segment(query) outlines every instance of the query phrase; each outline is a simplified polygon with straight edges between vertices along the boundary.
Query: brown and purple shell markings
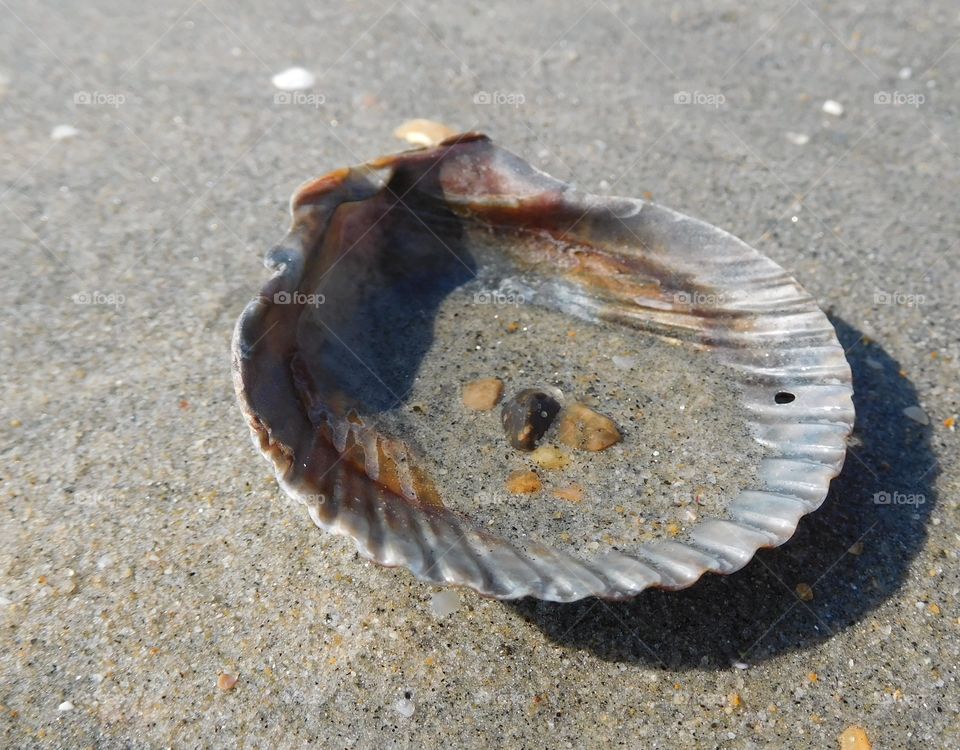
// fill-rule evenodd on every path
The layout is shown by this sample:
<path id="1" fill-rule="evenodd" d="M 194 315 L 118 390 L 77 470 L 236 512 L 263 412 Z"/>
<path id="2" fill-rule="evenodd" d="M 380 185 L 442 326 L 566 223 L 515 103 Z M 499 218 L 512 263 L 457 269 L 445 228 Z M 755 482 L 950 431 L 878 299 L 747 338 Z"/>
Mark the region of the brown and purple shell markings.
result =
<path id="1" fill-rule="evenodd" d="M 591 596 L 623 600 L 649 587 L 680 589 L 691 585 L 706 572 L 728 574 L 745 566 L 759 548 L 780 545 L 792 536 L 801 517 L 819 507 L 842 464 L 854 418 L 850 370 L 831 324 L 810 296 L 780 267 L 727 232 L 648 202 L 583 194 L 539 171 L 479 133 L 453 136 L 434 147 L 409 151 L 336 171 L 303 185 L 291 199 L 292 227 L 265 260 L 273 275 L 239 318 L 233 342 L 233 376 L 239 402 L 258 447 L 271 463 L 285 492 L 304 503 L 318 527 L 351 537 L 362 555 L 385 566 L 404 566 L 424 582 L 468 586 L 483 595 L 505 599 L 532 596 L 559 602 Z M 752 434 L 763 449 L 757 484 L 730 497 L 724 517 L 702 516 L 688 532 L 623 549 L 569 551 L 537 543 L 521 545 L 489 532 L 476 518 L 448 507 L 419 444 L 384 433 L 375 416 L 404 395 L 357 384 L 371 377 L 352 356 L 359 334 L 345 344 L 341 335 L 387 294 L 441 295 L 475 271 L 481 257 L 471 251 L 471 239 L 478 231 L 490 238 L 505 262 L 541 279 L 544 301 L 561 313 L 648 334 L 702 350 L 740 376 L 743 405 Z M 788 404 L 776 398 L 781 392 L 794 396 Z"/>

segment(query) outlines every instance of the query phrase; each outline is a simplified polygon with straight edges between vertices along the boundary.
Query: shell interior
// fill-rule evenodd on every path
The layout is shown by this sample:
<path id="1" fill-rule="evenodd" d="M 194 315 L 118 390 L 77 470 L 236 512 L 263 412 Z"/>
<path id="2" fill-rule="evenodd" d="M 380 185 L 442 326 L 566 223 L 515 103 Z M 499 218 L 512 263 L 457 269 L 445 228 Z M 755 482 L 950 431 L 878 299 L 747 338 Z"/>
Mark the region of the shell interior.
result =
<path id="1" fill-rule="evenodd" d="M 649 202 L 581 194 L 477 134 L 464 134 L 427 149 L 407 152 L 335 172 L 302 186 L 292 198 L 293 228 L 265 262 L 275 273 L 238 321 L 234 342 L 234 384 L 257 445 L 272 462 L 283 489 L 304 503 L 317 526 L 353 537 L 361 554 L 384 565 L 403 565 L 424 581 L 469 586 L 485 596 L 569 601 L 585 597 L 628 598 L 648 587 L 684 588 L 706 572 L 731 573 L 746 564 L 758 548 L 780 545 L 792 535 L 801 516 L 819 507 L 842 464 L 854 418 L 850 369 L 830 322 L 808 294 L 779 266 L 724 231 Z M 622 439 L 599 453 L 564 445 L 555 422 L 542 438 L 551 458 L 512 449 L 501 427 L 499 408 L 471 412 L 459 401 L 463 384 L 490 376 L 503 380 L 505 398 L 526 388 L 544 387 L 612 418 Z M 507 491 L 510 472 L 534 470 L 540 488 L 527 494 Z"/>

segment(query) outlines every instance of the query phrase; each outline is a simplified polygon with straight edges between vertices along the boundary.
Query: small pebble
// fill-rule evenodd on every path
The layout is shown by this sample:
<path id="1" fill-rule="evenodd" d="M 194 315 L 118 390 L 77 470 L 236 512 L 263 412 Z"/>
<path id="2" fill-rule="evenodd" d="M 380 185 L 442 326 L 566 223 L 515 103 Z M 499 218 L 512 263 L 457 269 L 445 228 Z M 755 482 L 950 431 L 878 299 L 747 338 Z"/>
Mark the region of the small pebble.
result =
<path id="1" fill-rule="evenodd" d="M 537 448 L 530 454 L 530 458 L 537 464 L 544 469 L 552 470 L 564 468 L 570 464 L 570 458 L 557 447 L 550 445 L 544 445 Z"/>
<path id="2" fill-rule="evenodd" d="M 482 378 L 471 382 L 464 385 L 462 391 L 462 403 L 468 409 L 475 411 L 487 411 L 493 408 L 501 399 L 504 387 L 503 381 L 498 378 Z"/>
<path id="3" fill-rule="evenodd" d="M 822 111 L 827 114 L 838 117 L 842 116 L 844 112 L 844 108 L 842 104 L 832 99 L 827 99 L 822 106 Z"/>
<path id="4" fill-rule="evenodd" d="M 456 131 L 438 122 L 425 119 L 414 119 L 404 123 L 394 130 L 394 136 L 413 145 L 430 147 L 458 133 Z"/>
<path id="5" fill-rule="evenodd" d="M 415 705 L 410 699 L 400 699 L 394 704 L 394 708 L 399 714 L 405 718 L 410 718 L 414 715 L 415 709 Z"/>
<path id="6" fill-rule="evenodd" d="M 560 403 L 554 396 L 540 389 L 524 389 L 505 402 L 501 411 L 501 424 L 512 447 L 520 450 L 531 451 L 549 427 L 560 410 Z"/>
<path id="7" fill-rule="evenodd" d="M 559 421 L 558 438 L 562 443 L 578 450 L 595 451 L 601 451 L 620 441 L 621 436 L 616 426 L 612 420 L 580 403 L 573 403 L 564 409 Z"/>
<path id="8" fill-rule="evenodd" d="M 508 475 L 505 485 L 507 490 L 513 494 L 531 494 L 537 492 L 541 489 L 542 484 L 539 478 L 535 472 L 526 470 L 517 470 Z"/>
<path id="9" fill-rule="evenodd" d="M 843 731 L 838 738 L 840 750 L 871 750 L 872 746 L 864 729 L 859 726 L 853 725 Z"/>
<path id="10" fill-rule="evenodd" d="M 901 80 L 909 80 L 912 76 L 912 67 L 902 67 L 898 72 L 898 78 Z"/>
<path id="11" fill-rule="evenodd" d="M 584 489 L 578 485 L 572 485 L 568 487 L 555 489 L 552 494 L 555 498 L 571 502 L 578 503 L 584 500 Z"/>
<path id="12" fill-rule="evenodd" d="M 797 595 L 801 601 L 808 602 L 813 600 L 814 596 L 813 590 L 807 583 L 798 583 L 795 590 Z"/>
<path id="13" fill-rule="evenodd" d="M 628 370 L 635 366 L 637 363 L 637 358 L 632 356 L 623 356 L 617 355 L 612 357 L 612 363 L 617 369 Z"/>
<path id="14" fill-rule="evenodd" d="M 862 554 L 864 550 L 864 543 L 861 541 L 857 541 L 850 547 L 848 551 L 851 555 L 858 556 Z"/>
<path id="15" fill-rule="evenodd" d="M 442 618 L 446 617 L 459 609 L 461 601 L 457 592 L 448 590 L 434 593 L 431 597 L 431 610 L 434 616 L 438 618 Z"/>
<path id="16" fill-rule="evenodd" d="M 908 418 L 922 425 L 928 425 L 930 422 L 928 415 L 926 413 L 921 407 L 914 405 L 915 406 L 910 406 L 903 409 L 903 414 Z"/>
<path id="17" fill-rule="evenodd" d="M 71 125 L 56 125 L 51 131 L 50 138 L 55 141 L 63 141 L 74 137 L 79 134 L 79 130 Z"/>
<path id="18" fill-rule="evenodd" d="M 69 701 L 65 701 L 58 705 L 58 710 L 61 712 L 67 712 L 73 710 L 75 707 L 73 703 Z"/>
<path id="19" fill-rule="evenodd" d="M 238 677 L 225 673 L 221 673 L 218 678 L 217 683 L 218 688 L 223 691 L 229 691 L 233 689 L 238 681 Z"/>
<path id="20" fill-rule="evenodd" d="M 803 133 L 791 132 L 786 132 L 786 138 L 793 144 L 799 146 L 806 145 L 810 139 L 809 135 Z"/>
<path id="21" fill-rule="evenodd" d="M 312 88 L 315 83 L 315 76 L 309 71 L 300 67 L 292 67 L 281 72 L 273 76 L 271 80 L 272 84 L 278 89 L 285 91 L 298 91 Z"/>

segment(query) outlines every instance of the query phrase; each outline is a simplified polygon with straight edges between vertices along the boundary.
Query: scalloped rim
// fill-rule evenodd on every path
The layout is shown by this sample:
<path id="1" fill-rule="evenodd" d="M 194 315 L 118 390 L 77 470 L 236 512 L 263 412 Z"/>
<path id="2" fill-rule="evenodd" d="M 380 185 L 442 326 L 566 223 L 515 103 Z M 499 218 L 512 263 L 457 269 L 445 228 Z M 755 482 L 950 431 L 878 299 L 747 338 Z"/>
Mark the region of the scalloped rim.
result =
<path id="1" fill-rule="evenodd" d="M 373 504 L 363 514 L 320 504 L 300 478 L 288 476 L 289 458 L 253 406 L 246 387 L 244 363 L 254 356 L 261 324 L 276 289 L 297 285 L 306 253 L 296 219 L 304 195 L 325 190 L 344 181 L 354 170 L 340 170 L 301 186 L 290 201 L 295 225 L 278 250 L 269 252 L 264 263 L 275 272 L 256 299 L 250 302 L 238 321 L 233 339 L 234 381 L 240 405 L 250 424 L 254 444 L 274 464 L 278 481 L 286 493 L 304 504 L 317 527 L 352 537 L 361 556 L 388 567 L 406 566 L 421 582 L 466 586 L 485 596 L 502 599 L 530 596 L 563 603 L 591 596 L 612 599 L 627 599 L 650 587 L 674 590 L 690 587 L 705 573 L 730 574 L 744 567 L 759 549 L 780 546 L 794 534 L 800 519 L 823 504 L 831 481 L 841 470 L 854 420 L 851 371 L 832 325 L 811 297 L 778 265 L 724 230 L 655 204 L 629 198 L 600 197 L 564 187 L 564 200 L 587 211 L 601 206 L 634 207 L 628 215 L 649 217 L 706 240 L 701 247 L 711 286 L 730 292 L 738 312 L 754 312 L 756 325 L 749 331 L 716 331 L 726 345 L 714 350 L 725 364 L 757 381 L 745 387 L 744 402 L 754 434 L 766 450 L 759 469 L 762 487 L 742 491 L 727 505 L 729 518 L 705 518 L 696 523 L 683 541 L 661 540 L 641 544 L 629 554 L 613 551 L 590 561 L 547 547 L 517 548 L 499 541 L 451 513 L 430 513 L 405 503 Z M 384 182 L 370 177 L 408 155 L 423 153 L 420 149 L 369 161 L 359 168 L 375 191 Z M 772 394 L 787 390 L 798 397 L 790 405 L 774 404 Z M 471 134 L 446 140 L 438 149 L 480 137 Z M 749 340 L 764 341 L 763 349 L 742 347 Z"/>

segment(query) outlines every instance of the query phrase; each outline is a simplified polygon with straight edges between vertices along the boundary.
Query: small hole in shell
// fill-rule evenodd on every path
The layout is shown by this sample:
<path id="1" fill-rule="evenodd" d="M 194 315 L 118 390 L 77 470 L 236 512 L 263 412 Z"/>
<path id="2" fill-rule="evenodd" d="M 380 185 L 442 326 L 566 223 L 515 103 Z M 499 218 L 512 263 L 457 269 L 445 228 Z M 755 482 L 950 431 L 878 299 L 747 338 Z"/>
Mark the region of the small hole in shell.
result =
<path id="1" fill-rule="evenodd" d="M 776 394 L 774 399 L 777 404 L 788 404 L 794 401 L 796 397 L 795 394 L 785 391 L 781 391 Z"/>

